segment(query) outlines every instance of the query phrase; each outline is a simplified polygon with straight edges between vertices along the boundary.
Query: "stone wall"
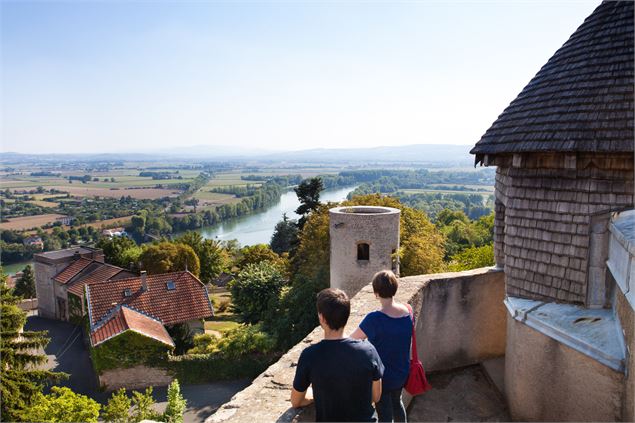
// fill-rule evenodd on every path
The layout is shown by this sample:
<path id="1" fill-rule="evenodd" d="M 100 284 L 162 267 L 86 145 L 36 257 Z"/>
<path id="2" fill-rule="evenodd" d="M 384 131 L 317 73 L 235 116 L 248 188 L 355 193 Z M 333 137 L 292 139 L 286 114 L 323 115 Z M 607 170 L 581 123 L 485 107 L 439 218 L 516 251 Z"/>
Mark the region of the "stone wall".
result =
<path id="1" fill-rule="evenodd" d="M 502 271 L 488 268 L 463 272 L 415 276 L 400 279 L 400 285 L 396 297 L 398 301 L 411 303 L 417 319 L 416 328 L 419 353 L 427 371 L 447 369 L 476 363 L 492 357 L 503 355 L 505 348 L 505 333 L 504 280 Z M 206 420 L 207 423 L 228 421 L 250 423 L 257 421 L 289 422 L 298 420 L 309 421 L 314 418 L 311 407 L 304 410 L 291 408 L 289 398 L 296 365 L 301 351 L 309 345 L 321 341 L 322 330 L 317 328 L 254 380 L 250 386 L 237 394 Z M 353 332 L 366 314 L 378 308 L 378 303 L 372 291 L 372 286 L 367 285 L 351 300 L 351 314 L 345 333 Z"/>
<path id="2" fill-rule="evenodd" d="M 625 341 L 627 351 L 626 366 L 628 370 L 625 377 L 624 386 L 625 386 L 623 399 L 622 420 L 628 422 L 635 422 L 635 312 L 621 291 L 617 288 L 616 293 L 616 302 L 615 307 L 618 319 L 621 325 Z"/>
<path id="3" fill-rule="evenodd" d="M 59 294 L 58 289 L 58 284 L 52 279 L 67 266 L 67 262 L 54 264 L 41 262 L 36 259 L 34 262 L 34 273 L 36 285 L 36 294 L 38 301 L 38 312 L 39 316 L 48 318 L 57 319 L 58 315 L 56 300 Z"/>
<path id="4" fill-rule="evenodd" d="M 633 206 L 633 154 L 594 155 L 535 154 L 497 158 L 492 164 L 497 165 L 496 191 L 497 212 L 504 215 L 504 231 L 500 221 L 496 221 L 496 243 L 497 259 L 504 258 L 508 295 L 543 300 L 555 300 L 600 307 L 605 304 L 605 274 L 603 267 L 607 257 L 607 225 L 610 212 Z"/>
<path id="5" fill-rule="evenodd" d="M 107 391 L 113 391 L 121 388 L 132 389 L 143 389 L 149 386 L 166 386 L 170 384 L 174 377 L 170 372 L 165 369 L 140 365 L 130 368 L 122 368 L 106 370 L 101 373 L 98 377 L 100 385 Z"/>
<path id="6" fill-rule="evenodd" d="M 615 371 L 593 359 L 545 335 L 510 317 L 507 321 L 507 347 L 505 361 L 505 392 L 511 417 L 516 421 L 622 421 L 623 374 Z"/>
<path id="7" fill-rule="evenodd" d="M 400 210 L 394 208 L 371 206 L 336 207 L 329 211 L 330 255 L 330 286 L 344 290 L 351 297 L 370 281 L 376 272 L 386 269 L 393 269 L 398 275 L 398 262 L 393 262 L 392 254 L 398 250 L 399 242 Z M 360 243 L 368 244 L 369 248 L 369 255 L 368 260 L 358 260 L 357 248 Z"/>

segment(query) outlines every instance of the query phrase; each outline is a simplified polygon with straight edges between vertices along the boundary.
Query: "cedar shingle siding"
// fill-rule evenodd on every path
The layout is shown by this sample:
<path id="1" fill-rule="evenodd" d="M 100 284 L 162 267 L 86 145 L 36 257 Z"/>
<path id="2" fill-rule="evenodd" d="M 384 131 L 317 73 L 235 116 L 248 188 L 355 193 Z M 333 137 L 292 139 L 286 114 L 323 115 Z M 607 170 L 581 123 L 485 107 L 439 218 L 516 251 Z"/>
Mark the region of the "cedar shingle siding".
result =
<path id="1" fill-rule="evenodd" d="M 495 256 L 497 264 L 505 266 L 507 295 L 601 306 L 605 304 L 606 289 L 605 266 L 608 235 L 607 226 L 610 212 L 633 207 L 634 176 L 633 153 L 634 137 L 633 86 L 634 62 L 633 1 L 603 2 L 547 63 L 499 117 L 472 150 L 477 162 L 498 166 L 496 180 Z"/>

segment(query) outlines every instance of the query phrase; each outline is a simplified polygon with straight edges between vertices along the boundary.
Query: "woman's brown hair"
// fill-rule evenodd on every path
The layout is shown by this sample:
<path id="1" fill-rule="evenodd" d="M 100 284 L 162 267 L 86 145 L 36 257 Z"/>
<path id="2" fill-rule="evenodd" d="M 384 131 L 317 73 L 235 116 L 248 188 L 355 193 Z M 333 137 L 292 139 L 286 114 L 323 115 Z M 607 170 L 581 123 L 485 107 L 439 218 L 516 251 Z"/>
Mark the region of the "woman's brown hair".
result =
<path id="1" fill-rule="evenodd" d="M 384 270 L 375 274 L 373 278 L 372 283 L 374 293 L 378 294 L 382 298 L 389 298 L 393 297 L 396 293 L 398 286 L 398 279 L 392 271 L 388 270 Z"/>

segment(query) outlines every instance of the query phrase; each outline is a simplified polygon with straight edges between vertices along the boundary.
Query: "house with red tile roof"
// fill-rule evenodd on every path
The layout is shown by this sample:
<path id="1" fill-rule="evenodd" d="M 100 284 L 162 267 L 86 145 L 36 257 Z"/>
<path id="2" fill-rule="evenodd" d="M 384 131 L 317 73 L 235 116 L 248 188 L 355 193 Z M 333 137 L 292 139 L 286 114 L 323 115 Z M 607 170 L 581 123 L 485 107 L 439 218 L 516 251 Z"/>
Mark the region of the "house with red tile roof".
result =
<path id="1" fill-rule="evenodd" d="M 112 280 L 136 276 L 131 271 L 105 263 L 102 250 L 86 247 L 77 247 L 68 249 L 53 251 L 34 255 L 34 263 L 39 316 L 68 321 L 72 320 L 78 322 L 85 315 L 84 302 L 84 285 L 92 282 Z"/>
<path id="2" fill-rule="evenodd" d="M 169 327 L 180 324 L 186 324 L 190 331 L 203 331 L 203 319 L 214 315 L 206 286 L 188 270 L 163 274 L 148 275 L 144 272 L 134 277 L 96 281 L 84 285 L 90 331 L 91 346 L 95 347 L 112 338 L 131 330 L 165 344 L 174 346 L 173 342 L 165 330 L 165 326 Z M 159 324 L 164 330 L 158 329 Z"/>

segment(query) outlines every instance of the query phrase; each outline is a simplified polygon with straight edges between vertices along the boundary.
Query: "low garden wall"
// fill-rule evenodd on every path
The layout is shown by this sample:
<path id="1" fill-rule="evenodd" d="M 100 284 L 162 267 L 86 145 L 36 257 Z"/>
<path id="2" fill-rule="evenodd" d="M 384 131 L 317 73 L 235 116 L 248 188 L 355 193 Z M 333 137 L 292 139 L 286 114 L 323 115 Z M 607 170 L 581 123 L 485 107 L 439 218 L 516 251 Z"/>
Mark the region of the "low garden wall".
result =
<path id="1" fill-rule="evenodd" d="M 396 300 L 411 304 L 417 318 L 416 329 L 420 357 L 427 371 L 444 370 L 472 364 L 505 354 L 506 332 L 506 310 L 504 306 L 504 273 L 499 269 L 483 268 L 464 272 L 426 275 L 401 278 Z M 254 380 L 250 386 L 237 394 L 207 419 L 205 423 L 271 421 L 281 422 L 308 421 L 313 420 L 312 407 L 303 410 L 291 408 L 289 400 L 293 377 L 301 351 L 309 345 L 322 340 L 322 330 L 318 327 Z M 371 286 L 367 285 L 351 300 L 351 314 L 345 333 L 351 333 L 358 325 L 366 314 L 376 309 L 378 305 Z"/>
<path id="2" fill-rule="evenodd" d="M 168 386 L 174 378 L 173 373 L 164 368 L 152 367 L 141 365 L 126 368 L 119 368 L 104 370 L 98 376 L 100 386 L 104 387 L 108 392 L 122 388 L 129 389 L 142 389 L 151 386 Z"/>

